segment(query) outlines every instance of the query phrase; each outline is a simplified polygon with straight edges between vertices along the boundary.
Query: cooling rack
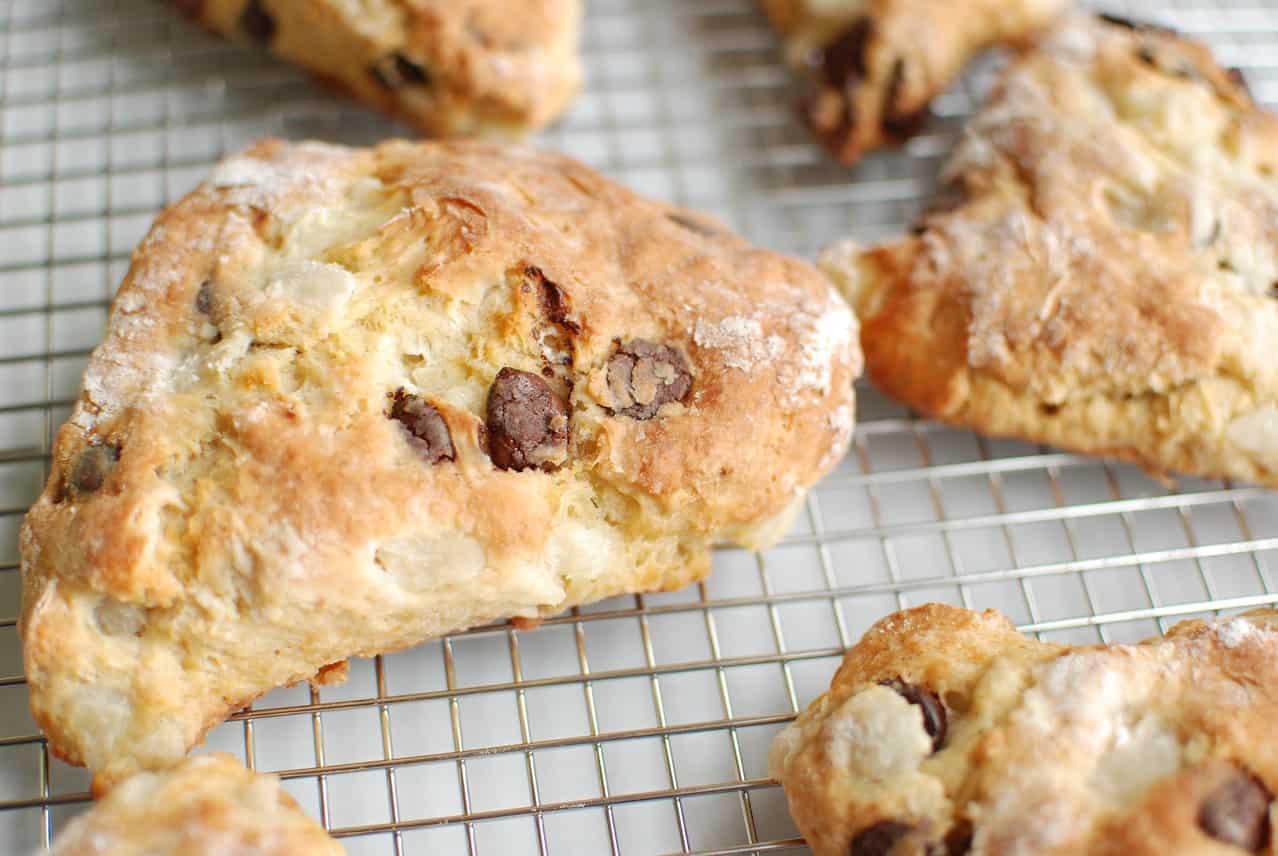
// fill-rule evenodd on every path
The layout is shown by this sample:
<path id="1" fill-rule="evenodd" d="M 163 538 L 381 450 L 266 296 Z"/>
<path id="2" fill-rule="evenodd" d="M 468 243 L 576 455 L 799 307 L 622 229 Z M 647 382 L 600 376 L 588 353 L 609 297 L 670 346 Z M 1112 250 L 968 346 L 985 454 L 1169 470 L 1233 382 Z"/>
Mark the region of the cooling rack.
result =
<path id="1" fill-rule="evenodd" d="M 1156 633 L 1178 618 L 1278 602 L 1278 496 L 1244 485 L 1187 479 L 1169 488 L 1131 469 L 1015 442 L 992 441 L 915 418 L 865 387 L 853 451 L 811 495 L 801 519 L 780 546 L 761 555 L 723 548 L 708 582 L 676 593 L 614 599 L 552 619 L 535 632 L 492 626 L 369 661 L 355 661 L 345 686 L 277 690 L 214 731 L 207 744 L 281 776 L 288 790 L 355 854 L 740 854 L 803 850 L 765 763 L 770 738 L 828 683 L 841 650 L 892 609 L 932 600 L 1003 609 L 1027 631 L 1060 641 L 1125 641 Z M 51 436 L 66 414 L 131 250 L 159 209 L 196 185 L 214 160 L 263 134 L 367 143 L 405 130 L 336 98 L 257 50 L 231 46 L 195 31 L 158 0 L 0 0 L 0 851 L 33 852 L 87 804 L 88 776 L 51 758 L 28 712 L 16 626 L 20 595 L 16 531 L 44 479 Z M 900 231 L 921 207 L 958 129 L 989 80 L 989 65 L 977 69 L 937 103 L 928 133 L 849 172 L 824 158 L 793 119 L 794 94 L 773 37 L 750 0 L 591 0 L 583 37 L 588 83 L 569 118 L 541 139 L 646 192 L 712 211 L 762 244 L 806 256 L 846 233 L 870 240 Z M 1208 39 L 1226 64 L 1243 67 L 1260 101 L 1278 102 L 1278 5 L 1272 0 L 1106 3 L 1108 10 L 1161 21 Z"/>

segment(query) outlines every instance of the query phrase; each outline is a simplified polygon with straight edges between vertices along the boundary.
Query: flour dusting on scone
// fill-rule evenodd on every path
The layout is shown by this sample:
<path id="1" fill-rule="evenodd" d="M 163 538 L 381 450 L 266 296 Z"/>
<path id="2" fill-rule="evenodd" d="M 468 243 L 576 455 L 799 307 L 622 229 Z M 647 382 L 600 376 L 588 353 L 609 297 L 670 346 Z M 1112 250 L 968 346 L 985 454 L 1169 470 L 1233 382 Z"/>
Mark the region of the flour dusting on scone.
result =
<path id="1" fill-rule="evenodd" d="M 1068 5 L 1068 0 L 760 0 L 773 23 L 785 37 L 787 62 L 811 76 L 814 90 L 803 106 L 804 118 L 826 148 L 843 161 L 853 163 L 870 150 L 903 141 L 923 130 L 931 100 L 945 90 L 978 52 L 999 44 L 1025 45 Z"/>
<path id="2" fill-rule="evenodd" d="M 877 623 L 846 656 L 829 689 L 777 737 L 769 764 L 786 791 L 792 814 L 816 856 L 921 856 L 1067 854 L 1214 854 L 1275 852 L 1274 801 L 1278 780 L 1278 611 L 1263 610 L 1213 622 L 1185 621 L 1162 637 L 1136 645 L 1069 647 L 1028 640 L 999 614 L 932 604 L 894 614 Z"/>
<path id="3" fill-rule="evenodd" d="M 58 432 L 49 481 L 22 529 L 24 604 L 21 626 L 33 711 L 59 756 L 112 776 L 175 762 L 215 723 L 272 687 L 314 677 L 327 665 L 509 616 L 535 618 L 616 594 L 678 588 L 708 573 L 712 545 L 725 540 L 762 548 L 782 535 L 805 492 L 845 452 L 853 424 L 853 381 L 861 369 L 853 315 L 825 278 L 803 262 L 759 249 L 688 212 L 638 197 L 570 159 L 525 148 L 473 143 L 389 143 L 367 150 L 268 141 L 218 167 L 208 182 L 162 215 L 137 251 L 69 422 Z"/>
<path id="4" fill-rule="evenodd" d="M 173 0 L 176 8 L 212 31 L 269 49 L 275 54 L 312 72 L 323 82 L 434 136 L 518 136 L 548 124 L 564 110 L 579 88 L 581 73 L 577 47 L 583 0 L 347 0 Z"/>
<path id="5" fill-rule="evenodd" d="M 227 754 L 191 757 L 167 773 L 139 773 L 112 790 L 105 798 L 70 822 L 54 841 L 49 856 L 342 856 L 344 849 L 283 790 L 275 777 L 253 773 Z"/>
<path id="6" fill-rule="evenodd" d="M 1007 71 L 985 109 L 973 120 L 947 173 L 948 189 L 911 237 L 860 253 L 838 248 L 822 263 L 857 307 L 870 376 L 881 389 L 929 416 L 994 435 L 1019 437 L 1082 452 L 1131 460 L 1156 473 L 1181 472 L 1278 484 L 1278 283 L 1278 118 L 1255 106 L 1239 74 L 1218 67 L 1205 47 L 1161 28 L 1079 15 Z"/>

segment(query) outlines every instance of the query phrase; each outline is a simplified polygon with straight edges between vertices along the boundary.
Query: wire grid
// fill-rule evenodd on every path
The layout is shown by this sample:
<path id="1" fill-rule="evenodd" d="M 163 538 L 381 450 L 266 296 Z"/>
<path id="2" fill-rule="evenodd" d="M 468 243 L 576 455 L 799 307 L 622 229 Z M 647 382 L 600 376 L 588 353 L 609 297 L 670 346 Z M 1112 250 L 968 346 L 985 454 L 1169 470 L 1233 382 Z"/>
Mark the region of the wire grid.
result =
<path id="1" fill-rule="evenodd" d="M 291 792 L 356 854 L 534 854 L 761 853 L 802 849 L 778 788 L 766 775 L 770 738 L 826 685 L 842 650 L 890 610 L 931 600 L 1003 609 L 1027 631 L 1064 642 L 1125 641 L 1161 631 L 1174 618 L 1273 603 L 1278 589 L 1271 554 L 1278 546 L 1278 501 L 1258 488 L 1188 478 L 1170 490 L 1129 469 L 1015 442 L 990 440 L 920 420 L 866 388 L 852 454 L 810 495 L 805 514 L 782 544 L 763 555 L 720 549 L 713 578 L 681 592 L 616 599 L 548 620 L 540 630 L 485 627 L 353 665 L 349 682 L 337 688 L 276 690 L 213 732 L 207 745 L 279 774 Z M 16 627 L 20 591 L 16 535 L 22 514 L 45 480 L 52 433 L 66 416 L 131 249 L 158 210 L 195 185 L 215 160 L 263 134 L 367 143 L 404 130 L 324 92 L 260 51 L 227 45 L 193 30 L 157 0 L 0 0 L 0 843 L 8 854 L 37 849 L 87 802 L 88 776 L 51 758 L 28 713 Z M 847 233 L 869 240 L 897 232 L 921 209 L 941 162 L 990 75 L 986 63 L 938 101 L 929 133 L 850 172 L 826 160 L 794 120 L 792 81 L 752 0 L 591 0 L 584 41 L 588 85 L 569 118 L 542 139 L 644 191 L 714 212 L 763 244 L 804 255 Z M 1243 66 L 1260 101 L 1278 102 L 1278 8 L 1272 0 L 1110 4 L 1109 10 L 1157 19 L 1210 40 L 1226 64 Z"/>

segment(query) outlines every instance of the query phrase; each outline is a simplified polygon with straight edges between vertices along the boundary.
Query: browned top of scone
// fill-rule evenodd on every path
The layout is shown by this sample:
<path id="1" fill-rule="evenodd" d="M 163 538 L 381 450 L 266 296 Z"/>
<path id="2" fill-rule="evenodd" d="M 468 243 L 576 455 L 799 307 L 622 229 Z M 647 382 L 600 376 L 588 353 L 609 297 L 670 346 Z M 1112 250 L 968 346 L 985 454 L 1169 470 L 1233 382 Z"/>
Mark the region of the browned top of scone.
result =
<path id="1" fill-rule="evenodd" d="M 434 134 L 449 135 L 508 133 L 539 127 L 558 115 L 579 86 L 580 64 L 576 54 L 582 7 L 580 0 L 325 0 L 179 0 L 179 9 L 217 32 L 255 42 L 315 72 L 328 81 Z"/>
<path id="2" fill-rule="evenodd" d="M 1078 15 L 1060 28 L 1036 51 L 1014 63 L 968 129 L 946 176 L 950 186 L 914 236 L 873 250 L 843 265 L 862 321 L 871 374 L 893 393 L 932 415 L 953 416 L 964 405 L 968 378 L 977 373 L 1051 406 L 1096 397 L 1117 398 L 1164 394 L 1186 384 L 1234 377 L 1271 402 L 1278 393 L 1278 364 L 1267 355 L 1278 328 L 1278 178 L 1278 119 L 1255 106 L 1240 76 L 1217 65 L 1205 47 L 1160 28 Z M 1243 401 L 1220 408 L 1244 412 L 1253 402 Z"/>
<path id="3" fill-rule="evenodd" d="M 1278 750 L 1274 740 L 1278 698 L 1278 611 L 1259 611 L 1228 620 L 1182 622 L 1163 637 L 1135 645 L 1068 647 L 1021 637 L 1001 615 L 933 604 L 894 614 L 875 625 L 847 655 L 829 690 L 778 739 L 771 758 L 800 828 L 816 854 L 1117 854 L 1273 852 L 1270 814 L 1278 787 Z"/>
<path id="4" fill-rule="evenodd" d="M 387 143 L 367 150 L 266 141 L 218 166 L 209 181 L 161 216 L 136 253 L 70 420 L 58 433 L 49 483 L 27 517 L 23 535 L 25 650 L 35 712 L 61 755 L 94 766 L 160 763 L 193 742 L 210 721 L 272 686 L 312 675 L 327 663 L 512 614 L 537 615 L 612 594 L 679 585 L 705 573 L 715 540 L 762 544 L 780 536 L 773 525 L 840 456 L 850 436 L 858 357 L 853 316 L 825 279 L 804 262 L 760 250 L 696 214 L 642 198 L 570 159 L 525 148 L 476 143 Z"/>

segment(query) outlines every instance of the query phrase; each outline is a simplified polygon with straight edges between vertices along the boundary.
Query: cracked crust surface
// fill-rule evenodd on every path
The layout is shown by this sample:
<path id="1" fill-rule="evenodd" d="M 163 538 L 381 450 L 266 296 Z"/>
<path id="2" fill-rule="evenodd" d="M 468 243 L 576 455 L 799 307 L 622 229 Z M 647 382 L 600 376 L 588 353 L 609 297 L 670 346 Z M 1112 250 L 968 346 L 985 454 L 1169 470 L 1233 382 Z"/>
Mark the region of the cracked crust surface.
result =
<path id="1" fill-rule="evenodd" d="M 1216 65 L 1206 48 L 1161 29 L 1076 16 L 1007 71 L 986 107 L 973 121 L 948 171 L 949 189 L 941 205 L 908 238 L 863 252 L 849 244 L 828 250 L 822 265 L 840 284 L 860 315 L 869 375 L 882 390 L 927 415 L 990 434 L 1050 443 L 1079 452 L 1128 459 L 1157 474 L 1175 471 L 1278 485 L 1278 363 L 1271 354 L 1278 337 L 1278 119 L 1255 106 L 1239 76 Z"/>
<path id="2" fill-rule="evenodd" d="M 583 0 L 173 0 L 178 9 L 216 33 L 268 47 L 273 53 L 316 74 L 322 81 L 433 136 L 517 136 L 546 125 L 563 111 L 579 87 L 581 73 L 577 48 Z"/>
<path id="3" fill-rule="evenodd" d="M 229 755 L 194 756 L 165 773 L 140 773 L 121 784 L 84 814 L 71 821 L 53 843 L 50 856 L 340 856 L 345 852 L 281 787 L 276 777 L 253 773 Z"/>
<path id="4" fill-rule="evenodd" d="M 1025 45 L 1068 5 L 1066 0 L 760 0 L 770 19 L 786 40 L 786 54 L 789 64 L 810 74 L 815 89 L 802 108 L 806 120 L 826 148 L 843 162 L 854 163 L 870 150 L 903 141 L 923 129 L 931 100 L 950 86 L 973 55 L 998 44 Z"/>
<path id="5" fill-rule="evenodd" d="M 890 615 L 878 623 L 848 652 L 829 689 L 776 739 L 770 766 L 786 791 L 792 814 L 816 856 L 946 856 L 950 854 L 1204 854 L 1274 853 L 1273 795 L 1278 789 L 1278 611 L 1264 610 L 1229 619 L 1183 621 L 1164 636 L 1135 645 L 1061 646 L 1025 638 L 1002 615 L 931 604 Z"/>
<path id="6" fill-rule="evenodd" d="M 50 480 L 24 522 L 22 639 L 33 712 L 58 756 L 112 778 L 174 763 L 215 723 L 272 687 L 311 678 L 329 663 L 404 647 L 447 632 L 510 616 L 532 619 L 620 593 L 678 588 L 707 574 L 716 541 L 762 546 L 780 537 L 807 489 L 844 454 L 854 420 L 852 383 L 861 368 L 853 315 L 825 278 L 807 264 L 759 249 L 695 214 L 641 198 L 570 159 L 516 145 L 388 142 L 370 150 L 267 141 L 221 164 L 206 183 L 161 216 L 135 253 L 71 417 L 56 436 Z"/>

